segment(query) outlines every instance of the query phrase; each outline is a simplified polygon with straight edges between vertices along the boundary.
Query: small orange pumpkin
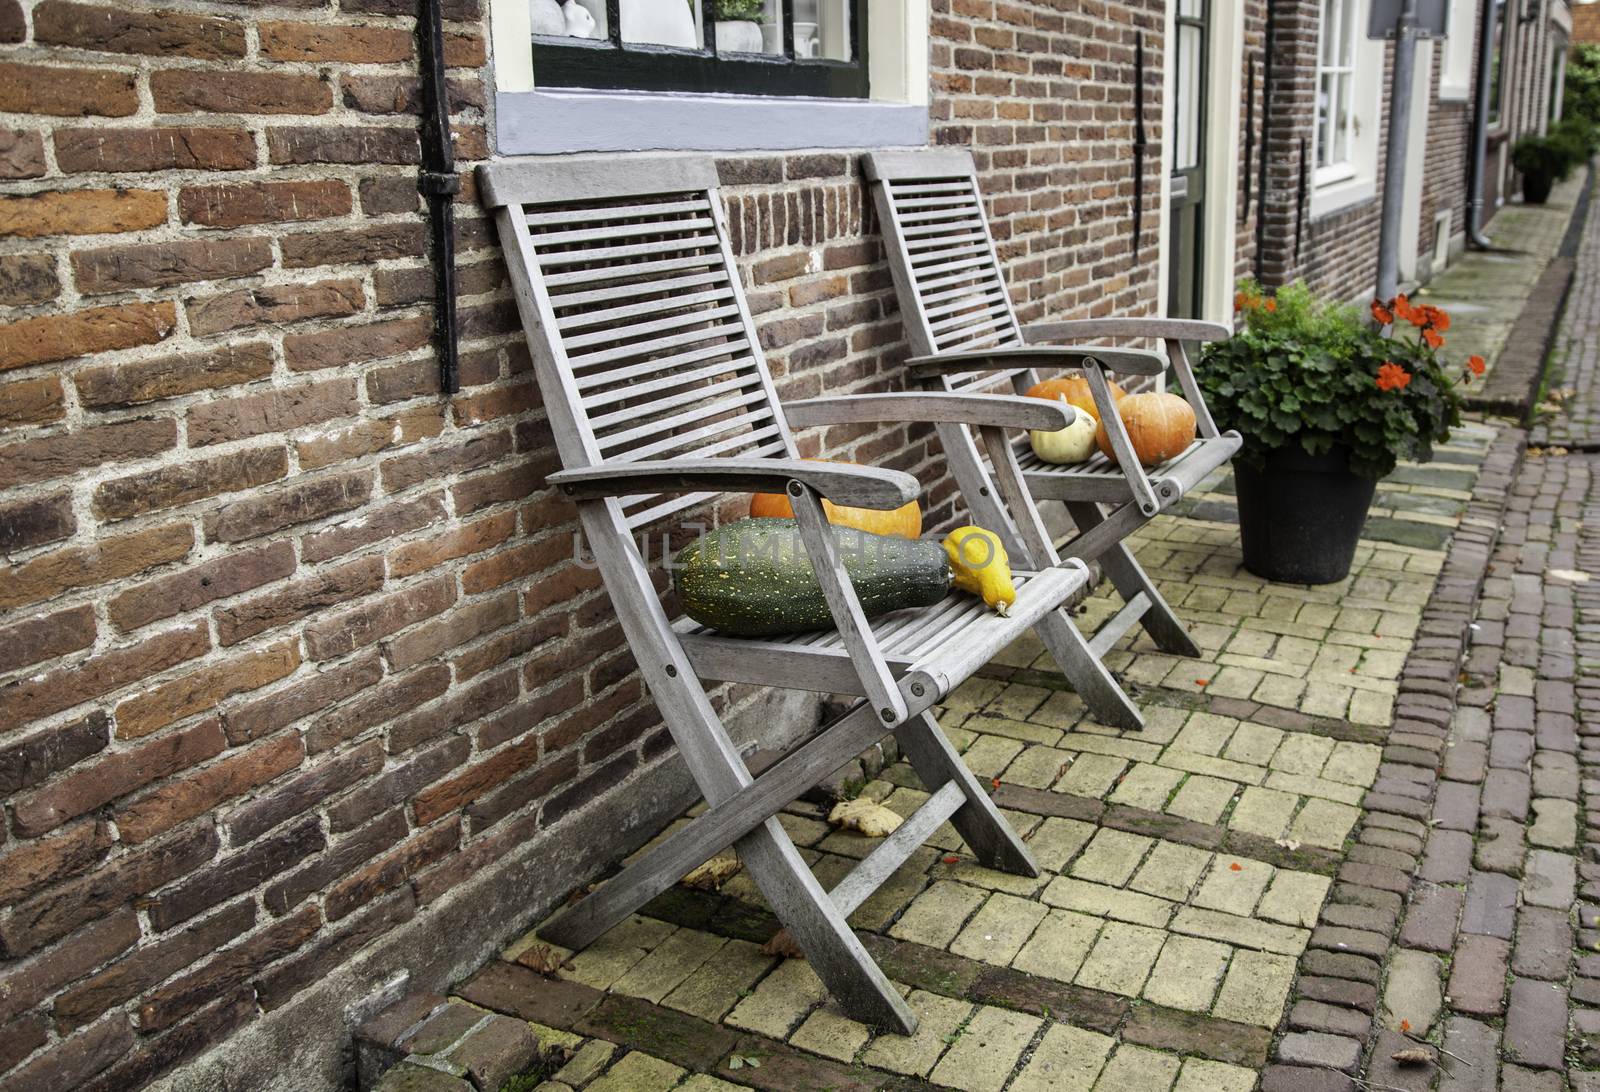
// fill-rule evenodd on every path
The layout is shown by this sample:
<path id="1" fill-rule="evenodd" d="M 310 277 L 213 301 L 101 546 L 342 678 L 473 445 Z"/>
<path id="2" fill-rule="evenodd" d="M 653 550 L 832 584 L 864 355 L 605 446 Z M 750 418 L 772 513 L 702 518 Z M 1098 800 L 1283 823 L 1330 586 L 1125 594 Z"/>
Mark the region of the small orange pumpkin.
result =
<path id="1" fill-rule="evenodd" d="M 1074 406 L 1098 418 L 1101 414 L 1095 403 L 1091 387 L 1087 379 L 1080 374 L 1049 379 L 1036 384 L 1026 392 L 1027 396 L 1055 400 L 1062 399 Z M 1119 403 L 1128 395 L 1117 383 L 1107 381 L 1114 402 Z"/>
<path id="2" fill-rule="evenodd" d="M 883 510 L 837 505 L 823 497 L 822 506 L 830 524 L 854 528 L 871 533 L 917 539 L 922 534 L 923 524 L 919 504 L 915 499 L 895 510 Z M 752 495 L 749 513 L 751 517 L 796 518 L 787 495 L 775 493 L 757 493 Z"/>
<path id="3" fill-rule="evenodd" d="M 1136 456 L 1144 467 L 1151 467 L 1175 457 L 1187 449 L 1196 437 L 1196 417 L 1193 409 L 1182 397 L 1169 393 L 1142 393 L 1128 396 L 1118 403 L 1118 413 L 1128 434 Z M 1116 457 L 1103 422 L 1096 432 L 1096 441 L 1102 453 L 1115 462 Z"/>

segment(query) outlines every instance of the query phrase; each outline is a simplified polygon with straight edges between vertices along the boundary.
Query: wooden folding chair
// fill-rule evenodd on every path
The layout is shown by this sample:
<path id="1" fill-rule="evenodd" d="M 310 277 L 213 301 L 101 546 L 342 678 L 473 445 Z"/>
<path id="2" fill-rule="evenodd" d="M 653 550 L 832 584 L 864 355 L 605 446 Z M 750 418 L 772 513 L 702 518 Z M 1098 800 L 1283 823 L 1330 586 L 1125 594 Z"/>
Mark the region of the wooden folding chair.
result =
<path id="1" fill-rule="evenodd" d="M 1184 342 L 1227 338 L 1231 330 L 1215 323 L 1149 318 L 1105 319 L 1049 322 L 1023 327 L 1017 320 L 990 233 L 971 155 L 962 149 L 872 152 L 863 160 L 887 246 L 897 295 L 914 356 L 907 362 L 913 376 L 932 388 L 965 393 L 1005 384 L 1020 394 L 1038 381 L 1037 369 L 1081 368 L 1118 460 L 1097 454 L 1081 465 L 1056 465 L 1037 458 L 1026 436 L 985 437 L 987 467 L 968 429 L 955 422 L 936 426 L 954 475 L 977 520 L 1008 536 L 1007 547 L 1033 567 L 1054 566 L 1061 556 L 1099 562 L 1126 605 L 1087 642 L 1087 658 L 1070 642 L 1051 650 L 1070 662 L 1069 676 L 1092 680 L 1080 694 L 1099 720 L 1121 727 L 1138 728 L 1143 720 L 1102 663 L 1102 657 L 1134 624 L 1141 624 L 1161 650 L 1196 657 L 1200 650 L 1127 546 L 1125 538 L 1230 459 L 1243 443 L 1237 432 L 1219 433 L 1193 376 Z M 1169 365 L 1196 417 L 1198 438 L 1180 455 L 1148 470 L 1140 466 L 1114 404 L 1106 375 L 1107 369 L 1157 384 Z M 1037 500 L 1063 501 L 1077 532 L 1058 552 L 1037 511 Z M 1150 352 L 1068 344 L 1086 338 L 1148 338 L 1163 341 L 1167 357 Z"/>
<path id="2" fill-rule="evenodd" d="M 930 709 L 1028 628 L 1065 618 L 1061 605 L 1086 587 L 1088 570 L 1079 560 L 1015 573 L 1018 599 L 1006 617 L 959 592 L 932 607 L 865 619 L 820 505 L 823 496 L 845 505 L 892 509 L 918 496 L 918 481 L 902 472 L 800 460 L 789 428 L 846 422 L 927 420 L 971 424 L 987 432 L 1066 427 L 1076 411 L 1040 400 L 935 392 L 812 399 L 779 406 L 728 243 L 714 164 L 704 157 L 578 157 L 500 162 L 478 168 L 482 198 L 495 217 L 562 468 L 548 479 L 575 499 L 583 529 L 641 673 L 710 809 L 658 843 L 543 929 L 546 939 L 579 949 L 731 843 L 769 902 L 847 1012 L 864 1022 L 909 1033 L 916 1019 L 846 924 L 847 917 L 941 824 L 949 819 L 984 865 L 1037 876 L 1035 862 L 931 718 Z M 774 640 L 732 638 L 667 615 L 633 533 L 724 491 L 785 491 L 796 510 L 798 531 L 838 629 Z M 891 731 L 931 794 L 928 801 L 830 892 L 822 890 L 775 816 L 781 808 Z M 852 708 L 753 779 L 702 685 L 721 680 L 858 696 Z"/>

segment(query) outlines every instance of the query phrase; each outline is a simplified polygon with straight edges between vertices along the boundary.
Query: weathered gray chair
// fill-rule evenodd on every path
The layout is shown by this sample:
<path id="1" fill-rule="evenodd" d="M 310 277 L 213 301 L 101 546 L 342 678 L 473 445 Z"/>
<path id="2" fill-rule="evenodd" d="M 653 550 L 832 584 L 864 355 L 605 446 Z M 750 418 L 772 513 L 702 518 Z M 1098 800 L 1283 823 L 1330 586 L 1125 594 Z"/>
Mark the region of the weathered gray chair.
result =
<path id="1" fill-rule="evenodd" d="M 865 620 L 819 501 L 892 510 L 918 495 L 918 481 L 900 472 L 800 460 L 790 427 L 891 419 L 961 422 L 992 431 L 1066 427 L 1076 411 L 1036 399 L 925 393 L 813 399 L 779 406 L 728 243 L 714 164 L 704 157 L 581 157 L 501 162 L 479 168 L 482 199 L 493 210 L 562 467 L 548 479 L 576 500 L 581 523 L 640 671 L 709 807 L 544 928 L 545 939 L 579 949 L 730 843 L 844 1010 L 865 1022 L 910 1033 L 915 1017 L 845 923 L 847 916 L 942 823 L 949 819 L 983 864 L 1032 876 L 1038 872 L 1026 848 L 945 738 L 928 711 L 1000 650 L 1035 625 L 1072 629 L 1061 607 L 1087 583 L 1087 568 L 1077 560 L 1017 574 L 1018 600 L 1004 618 L 970 596 L 954 593 L 936 606 Z M 769 640 L 730 638 L 666 613 L 633 533 L 724 491 L 787 491 L 803 543 L 837 624 L 837 630 Z M 821 888 L 774 815 L 797 796 L 891 731 L 933 795 L 830 893 Z M 702 685 L 722 680 L 859 696 L 852 709 L 753 779 Z"/>
<path id="2" fill-rule="evenodd" d="M 1007 547 L 1035 567 L 1055 565 L 1061 556 L 1099 562 L 1126 605 L 1088 641 L 1089 659 L 1073 663 L 1068 674 L 1096 680 L 1081 696 L 1102 721 L 1124 727 L 1139 727 L 1141 716 L 1110 677 L 1100 658 L 1135 624 L 1141 624 L 1161 649 L 1178 655 L 1199 656 L 1199 649 L 1126 545 L 1125 537 L 1178 500 L 1237 451 L 1243 442 L 1237 432 L 1218 432 L 1189 365 L 1185 343 L 1230 337 L 1228 327 L 1206 322 L 1145 318 L 1057 321 L 1022 327 L 1017 320 L 991 236 L 971 155 L 962 149 L 875 152 L 864 157 L 864 169 L 872 190 L 913 355 L 907 364 L 915 378 L 936 389 L 969 393 L 1005 383 L 1020 394 L 1038 381 L 1037 369 L 1081 368 L 1117 458 L 1115 462 L 1098 453 L 1081 465 L 1056 465 L 1037 458 L 1026 436 L 985 436 L 987 467 L 967 427 L 945 422 L 936 427 L 955 476 L 978 521 L 1011 535 Z M 1169 365 L 1196 416 L 1198 437 L 1182 454 L 1148 470 L 1140 466 L 1112 400 L 1107 369 L 1156 383 Z M 1057 552 L 1037 509 L 1037 500 L 1062 500 L 1078 532 Z M 1167 357 L 1151 352 L 1069 344 L 1076 339 L 1145 338 L 1162 340 Z"/>

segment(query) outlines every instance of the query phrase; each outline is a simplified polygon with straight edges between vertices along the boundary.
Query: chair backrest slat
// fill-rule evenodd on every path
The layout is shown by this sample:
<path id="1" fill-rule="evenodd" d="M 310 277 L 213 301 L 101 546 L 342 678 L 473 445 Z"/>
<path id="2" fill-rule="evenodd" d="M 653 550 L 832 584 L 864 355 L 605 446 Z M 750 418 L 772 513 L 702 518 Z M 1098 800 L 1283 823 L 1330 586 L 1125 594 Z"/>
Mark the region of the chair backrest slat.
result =
<path id="1" fill-rule="evenodd" d="M 644 459 L 731 456 L 793 456 L 795 449 L 771 382 L 728 243 L 714 164 L 704 157 L 672 156 L 623 160 L 595 157 L 502 161 L 480 169 L 481 190 L 501 221 L 504 241 L 523 271 L 528 300 L 520 300 L 551 417 L 564 465 L 574 468 Z M 620 510 L 629 530 L 700 503 L 703 495 L 642 495 L 621 499 Z M 552 390 L 562 393 L 564 406 L 549 406 Z"/>
<path id="2" fill-rule="evenodd" d="M 1023 338 L 993 243 L 970 155 L 952 148 L 919 152 L 884 152 L 866 156 L 867 177 L 874 185 L 875 203 L 890 245 L 892 270 L 904 305 L 902 310 L 915 354 L 927 355 L 958 350 L 1022 346 Z M 988 386 L 1019 373 L 990 371 L 947 376 L 943 384 L 949 389 Z"/>

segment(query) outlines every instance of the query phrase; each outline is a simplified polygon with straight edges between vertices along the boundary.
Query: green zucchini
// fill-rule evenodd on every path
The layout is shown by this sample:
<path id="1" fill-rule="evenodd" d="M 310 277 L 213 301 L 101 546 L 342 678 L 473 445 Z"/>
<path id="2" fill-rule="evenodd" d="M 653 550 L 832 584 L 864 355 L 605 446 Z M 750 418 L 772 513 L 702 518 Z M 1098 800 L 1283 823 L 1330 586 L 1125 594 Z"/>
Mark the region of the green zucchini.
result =
<path id="1" fill-rule="evenodd" d="M 833 619 L 793 519 L 751 518 L 729 523 L 701 537 L 678 553 L 673 570 L 673 583 L 685 612 L 694 620 L 728 635 L 769 636 L 834 628 Z M 898 609 L 930 605 L 943 599 L 951 585 L 951 569 L 943 547 L 935 542 L 880 535 L 835 525 L 832 529 L 845 568 L 868 618 Z"/>

